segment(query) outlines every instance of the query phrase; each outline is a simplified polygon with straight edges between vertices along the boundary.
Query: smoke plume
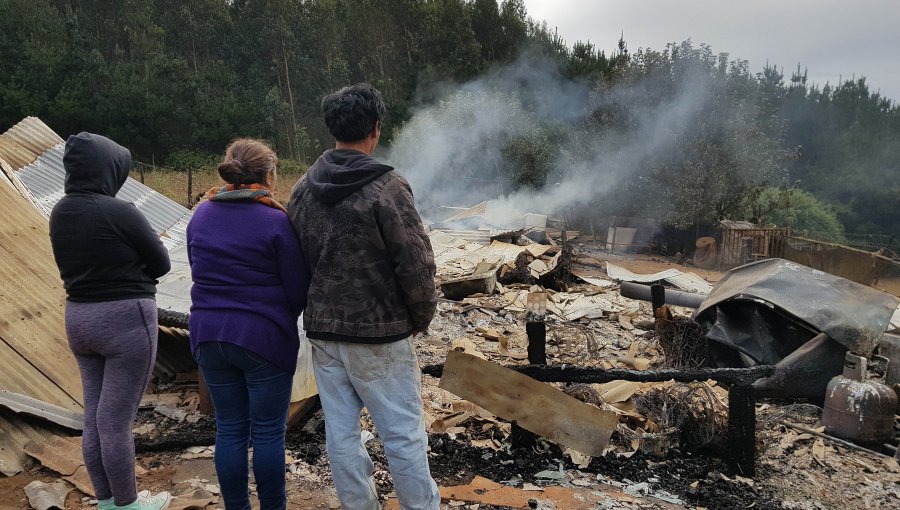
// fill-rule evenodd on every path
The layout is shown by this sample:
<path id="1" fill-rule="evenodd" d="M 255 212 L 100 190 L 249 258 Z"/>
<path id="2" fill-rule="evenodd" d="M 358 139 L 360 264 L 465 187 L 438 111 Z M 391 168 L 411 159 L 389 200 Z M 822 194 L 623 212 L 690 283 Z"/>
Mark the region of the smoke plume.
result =
<path id="1" fill-rule="evenodd" d="M 427 221 L 438 222 L 456 212 L 442 207 L 467 207 L 488 200 L 488 216 L 495 225 L 515 226 L 524 213 L 538 213 L 556 217 L 593 210 L 598 204 L 617 205 L 620 210 L 641 208 L 641 204 L 614 204 L 621 198 L 613 194 L 625 180 L 638 180 L 662 161 L 677 161 L 690 130 L 696 129 L 702 112 L 707 110 L 714 85 L 704 72 L 673 81 L 669 75 L 654 79 L 651 72 L 635 80 L 622 79 L 609 89 L 562 76 L 558 64 L 543 58 L 525 55 L 515 63 L 443 93 L 436 102 L 420 107 L 394 138 L 386 159 L 410 182 L 419 207 Z M 532 169 L 537 177 L 522 182 Z M 674 84 L 674 90 L 659 91 Z"/>

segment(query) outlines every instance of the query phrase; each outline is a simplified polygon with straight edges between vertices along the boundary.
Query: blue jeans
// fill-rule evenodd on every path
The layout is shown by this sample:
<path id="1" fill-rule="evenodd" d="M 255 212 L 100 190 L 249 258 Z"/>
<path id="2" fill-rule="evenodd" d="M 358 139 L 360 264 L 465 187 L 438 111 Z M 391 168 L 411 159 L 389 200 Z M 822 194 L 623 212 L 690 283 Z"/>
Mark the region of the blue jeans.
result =
<path id="1" fill-rule="evenodd" d="M 360 413 L 364 406 L 368 409 L 382 441 L 401 510 L 437 510 L 441 504 L 438 489 L 430 474 L 427 453 L 428 446 L 421 396 L 421 375 L 412 339 L 408 338 L 394 342 L 374 345 L 331 341 L 311 340 L 315 374 L 326 423 L 326 445 L 335 484 L 343 508 L 351 510 L 378 510 L 380 506 L 372 477 L 374 466 L 361 440 Z"/>
<path id="2" fill-rule="evenodd" d="M 194 355 L 209 389 L 214 406 L 217 430 L 216 436 L 215 465 L 224 504 L 227 510 L 251 510 L 249 491 L 248 445 L 252 437 L 254 452 L 253 468 L 261 510 L 286 509 L 285 478 L 285 435 L 293 375 L 278 369 L 252 352 L 239 346 L 222 342 L 203 342 L 198 345 Z"/>

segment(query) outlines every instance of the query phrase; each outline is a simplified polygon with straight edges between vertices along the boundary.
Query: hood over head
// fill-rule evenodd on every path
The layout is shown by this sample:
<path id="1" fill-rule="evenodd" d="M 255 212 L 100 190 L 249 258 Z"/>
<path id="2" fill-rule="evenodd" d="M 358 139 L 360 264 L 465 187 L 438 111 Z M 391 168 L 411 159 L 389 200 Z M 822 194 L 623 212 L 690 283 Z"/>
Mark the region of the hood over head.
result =
<path id="1" fill-rule="evenodd" d="M 103 136 L 86 132 L 68 137 L 66 142 L 63 160 L 65 171 L 64 193 L 91 192 L 114 197 L 125 183 L 132 165 L 131 151 Z"/>
<path id="2" fill-rule="evenodd" d="M 373 180 L 394 168 L 379 162 L 367 154 L 351 149 L 333 149 L 327 151 L 312 165 L 307 173 L 307 181 L 311 192 L 316 198 L 329 205 L 335 204 L 352 194 Z"/>

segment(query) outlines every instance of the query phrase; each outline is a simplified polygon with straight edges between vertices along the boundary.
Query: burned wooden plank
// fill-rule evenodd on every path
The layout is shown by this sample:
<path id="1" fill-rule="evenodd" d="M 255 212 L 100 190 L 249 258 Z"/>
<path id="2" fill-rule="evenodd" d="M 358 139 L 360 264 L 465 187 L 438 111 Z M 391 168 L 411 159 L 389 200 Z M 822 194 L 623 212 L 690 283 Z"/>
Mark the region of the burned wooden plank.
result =
<path id="1" fill-rule="evenodd" d="M 755 397 L 751 384 L 759 378 L 770 376 L 775 370 L 774 366 L 764 366 L 745 368 L 693 368 L 646 370 L 602 369 L 562 366 L 528 365 L 505 367 L 537 381 L 546 382 L 601 383 L 619 380 L 638 382 L 661 382 L 671 380 L 682 382 L 690 382 L 712 380 L 730 386 L 729 396 L 728 440 L 731 447 L 728 461 L 733 472 L 752 477 L 755 472 Z M 444 365 L 431 365 L 423 368 L 423 374 L 442 377 L 441 387 L 443 387 Z M 486 408 L 488 406 L 472 400 Z M 519 424 L 528 429 L 524 423 Z"/>
<path id="2" fill-rule="evenodd" d="M 515 422 L 522 427 L 558 443 L 590 456 L 599 456 L 608 442 L 618 422 L 618 416 L 614 413 L 602 410 L 584 403 L 552 387 L 488 361 L 456 351 L 449 351 L 440 387 L 482 407 L 502 418 Z"/>
<path id="3" fill-rule="evenodd" d="M 713 380 L 726 385 L 748 386 L 758 379 L 771 375 L 776 368 L 768 365 L 746 368 L 694 368 L 649 370 L 603 369 L 561 365 L 524 365 L 504 367 L 543 382 L 600 383 L 621 380 L 640 382 L 661 382 L 671 380 L 679 382 L 689 382 Z M 443 364 L 423 366 L 422 373 L 441 378 Z"/>
<path id="4" fill-rule="evenodd" d="M 290 404 L 287 423 L 287 429 L 290 430 L 297 426 L 300 422 L 304 420 L 315 407 L 318 400 L 318 396 L 313 396 Z"/>

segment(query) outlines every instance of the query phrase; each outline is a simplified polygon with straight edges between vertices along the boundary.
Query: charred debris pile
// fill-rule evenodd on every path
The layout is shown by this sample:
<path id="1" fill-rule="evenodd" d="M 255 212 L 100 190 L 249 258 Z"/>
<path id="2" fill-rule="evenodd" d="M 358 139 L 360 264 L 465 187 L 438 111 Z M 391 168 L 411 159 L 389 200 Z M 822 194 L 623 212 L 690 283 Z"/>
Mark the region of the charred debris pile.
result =
<path id="1" fill-rule="evenodd" d="M 620 266 L 622 257 L 609 255 L 609 241 L 602 247 L 540 215 L 528 215 L 506 228 L 484 227 L 486 210 L 482 203 L 434 226 L 430 234 L 436 257 L 441 297 L 440 316 L 424 346 L 438 347 L 424 373 L 442 378 L 439 385 L 455 396 L 432 403 L 430 431 L 464 437 L 474 446 L 505 451 L 540 444 L 557 444 L 575 466 L 588 466 L 592 457 L 629 457 L 638 453 L 663 459 L 691 452 L 723 458 L 733 476 L 753 476 L 773 437 L 813 436 L 816 456 L 823 447 L 849 448 L 893 462 L 898 443 L 896 391 L 900 391 L 900 316 L 897 298 L 867 286 L 786 260 L 768 257 L 723 273 L 707 274 L 709 281 L 674 264 L 654 274 L 637 274 Z M 819 410 L 791 419 L 793 410 Z M 439 353 L 440 347 L 450 347 L 445 363 Z M 463 224 L 480 229 L 450 228 Z"/>

